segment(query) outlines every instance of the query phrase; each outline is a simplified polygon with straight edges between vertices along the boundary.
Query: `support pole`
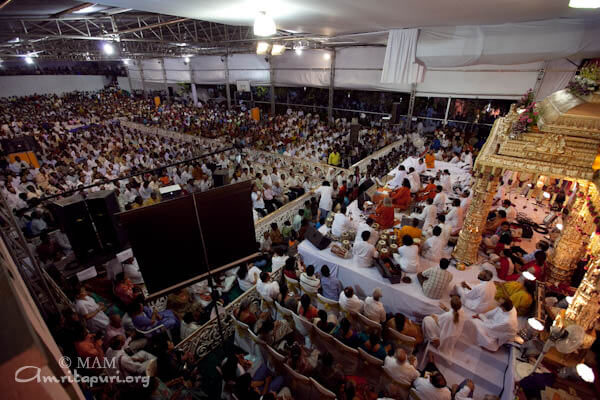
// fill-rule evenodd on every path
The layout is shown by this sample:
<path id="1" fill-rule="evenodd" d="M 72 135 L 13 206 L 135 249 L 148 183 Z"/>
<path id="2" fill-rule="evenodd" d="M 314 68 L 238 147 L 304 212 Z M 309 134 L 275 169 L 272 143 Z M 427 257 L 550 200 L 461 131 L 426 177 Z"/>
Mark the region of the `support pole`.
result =
<path id="1" fill-rule="evenodd" d="M 445 126 L 447 125 L 449 112 L 451 102 L 452 98 L 453 97 L 448 97 L 448 101 L 445 113 L 445 115 L 443 123 L 444 127 Z"/>
<path id="2" fill-rule="evenodd" d="M 198 100 L 196 87 L 194 77 L 194 72 L 191 63 L 191 59 L 190 57 L 190 62 L 188 62 L 188 66 L 190 77 L 190 81 L 192 96 L 193 103 L 196 108 L 198 105 Z"/>
<path id="3" fill-rule="evenodd" d="M 408 112 L 408 119 L 406 127 L 406 130 L 409 131 L 411 127 L 412 123 L 412 119 L 414 110 L 414 106 L 416 94 L 416 85 L 414 82 L 411 86 L 411 90 L 409 103 Z"/>
<path id="4" fill-rule="evenodd" d="M 228 52 L 225 56 L 225 62 L 224 60 L 225 66 L 225 79 L 226 83 L 225 88 L 226 86 L 227 109 L 231 109 L 231 97 L 230 90 L 229 75 L 228 60 L 229 56 Z"/>
<path id="5" fill-rule="evenodd" d="M 272 63 L 272 59 L 269 55 L 268 59 L 270 75 L 270 94 L 271 114 L 275 116 L 275 98 L 274 77 L 274 69 Z"/>
<path id="6" fill-rule="evenodd" d="M 132 81 L 131 79 L 129 65 L 127 65 L 126 67 L 127 72 L 127 76 L 129 87 L 129 91 L 132 96 L 133 94 L 133 90 Z"/>
<path id="7" fill-rule="evenodd" d="M 143 96 L 145 98 L 147 97 L 145 81 L 143 69 L 142 60 L 138 60 L 138 65 L 140 73 L 141 82 L 142 86 Z"/>
<path id="8" fill-rule="evenodd" d="M 331 53 L 330 74 L 329 93 L 328 110 L 327 108 L 328 114 L 328 122 L 329 126 L 333 125 L 333 114 L 332 114 L 334 95 L 335 71 L 336 56 L 336 52 L 335 47 Z"/>
<path id="9" fill-rule="evenodd" d="M 167 75 L 165 65 L 165 60 L 164 58 L 160 60 L 161 66 L 162 67 L 163 81 L 166 93 L 167 99 L 170 100 L 169 88 L 168 86 L 167 79 Z"/>
<path id="10" fill-rule="evenodd" d="M 537 99 L 538 93 L 544 79 L 545 73 L 549 63 L 548 61 L 545 61 L 539 71 L 536 80 L 536 82 L 533 89 L 534 99 L 538 100 Z"/>

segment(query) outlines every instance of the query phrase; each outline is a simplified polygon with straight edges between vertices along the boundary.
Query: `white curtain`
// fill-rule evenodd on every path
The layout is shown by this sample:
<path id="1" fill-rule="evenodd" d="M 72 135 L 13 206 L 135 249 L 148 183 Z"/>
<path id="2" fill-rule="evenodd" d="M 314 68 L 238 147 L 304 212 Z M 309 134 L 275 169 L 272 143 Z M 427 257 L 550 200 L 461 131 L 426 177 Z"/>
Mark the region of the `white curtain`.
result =
<path id="1" fill-rule="evenodd" d="M 402 29 L 400 30 L 391 30 L 389 33 L 381 78 L 381 83 L 400 84 L 410 84 L 422 81 L 424 70 L 417 62 L 416 58 L 418 34 L 418 29 Z"/>
<path id="2" fill-rule="evenodd" d="M 555 60 L 546 63 L 545 68 L 545 73 L 536 97 L 536 101 L 542 100 L 542 99 L 559 90 L 564 89 L 575 74 L 577 70 L 577 65 L 581 64 L 579 59 L 569 59 L 573 62 L 565 59 Z"/>

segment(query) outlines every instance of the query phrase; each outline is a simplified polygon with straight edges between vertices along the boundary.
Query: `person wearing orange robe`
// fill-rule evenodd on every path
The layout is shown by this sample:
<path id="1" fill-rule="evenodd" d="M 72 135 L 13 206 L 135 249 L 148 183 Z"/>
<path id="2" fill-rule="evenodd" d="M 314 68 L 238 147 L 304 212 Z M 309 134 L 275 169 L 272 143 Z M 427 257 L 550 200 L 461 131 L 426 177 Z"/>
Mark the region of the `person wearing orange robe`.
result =
<path id="1" fill-rule="evenodd" d="M 427 169 L 433 169 L 435 165 L 435 157 L 432 152 L 428 152 L 425 156 L 425 161 Z"/>
<path id="2" fill-rule="evenodd" d="M 417 193 L 415 201 L 418 202 L 425 201 L 429 198 L 434 198 L 436 194 L 436 186 L 434 183 L 434 178 L 430 178 L 429 183 L 421 190 Z"/>
<path id="3" fill-rule="evenodd" d="M 402 186 L 398 189 L 391 193 L 391 199 L 394 207 L 400 210 L 407 210 L 411 202 L 410 188 L 410 183 L 408 179 L 404 179 Z"/>
<path id="4" fill-rule="evenodd" d="M 388 229 L 394 226 L 394 207 L 392 202 L 390 198 L 386 197 L 380 205 L 376 208 L 375 213 L 370 216 L 377 223 L 378 223 L 381 229 Z"/>

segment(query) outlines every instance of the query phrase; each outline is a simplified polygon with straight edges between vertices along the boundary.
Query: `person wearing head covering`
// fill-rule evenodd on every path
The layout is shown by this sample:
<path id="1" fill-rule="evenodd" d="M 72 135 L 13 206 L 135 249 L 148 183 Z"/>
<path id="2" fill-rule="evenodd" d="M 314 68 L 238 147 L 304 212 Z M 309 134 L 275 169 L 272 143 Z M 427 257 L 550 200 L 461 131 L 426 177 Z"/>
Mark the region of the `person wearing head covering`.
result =
<path id="1" fill-rule="evenodd" d="M 394 226 L 394 206 L 391 199 L 389 197 L 385 197 L 382 203 L 376 208 L 375 213 L 370 216 L 376 223 L 378 223 L 381 229 L 388 229 Z"/>

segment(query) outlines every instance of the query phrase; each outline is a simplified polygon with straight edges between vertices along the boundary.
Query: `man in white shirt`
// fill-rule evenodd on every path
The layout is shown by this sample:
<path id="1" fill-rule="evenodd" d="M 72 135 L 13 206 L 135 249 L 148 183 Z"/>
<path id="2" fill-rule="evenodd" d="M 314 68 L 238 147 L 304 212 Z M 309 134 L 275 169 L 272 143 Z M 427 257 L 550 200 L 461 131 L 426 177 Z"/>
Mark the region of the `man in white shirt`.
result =
<path id="1" fill-rule="evenodd" d="M 271 260 L 272 264 L 271 269 L 274 272 L 278 270 L 282 267 L 284 266 L 286 261 L 289 257 L 286 253 L 286 252 L 283 247 L 277 247 L 275 250 L 275 254 L 272 258 Z"/>
<path id="2" fill-rule="evenodd" d="M 432 231 L 432 236 L 427 239 L 426 240 L 420 250 L 420 254 L 425 258 L 431 261 L 437 265 L 442 257 L 442 253 L 444 246 L 441 236 L 442 230 L 439 226 L 435 226 Z"/>
<path id="3" fill-rule="evenodd" d="M 518 329 L 517 312 L 511 300 L 507 299 L 499 306 L 483 314 L 475 315 L 472 320 L 476 328 L 476 336 L 475 341 L 481 346 L 491 351 L 496 351 L 504 344 L 514 339 Z"/>
<path id="4" fill-rule="evenodd" d="M 81 286 L 77 295 L 75 306 L 76 311 L 82 318 L 82 320 L 86 321 L 87 327 L 91 332 L 104 334 L 105 331 L 110 322 L 108 317 L 103 311 L 107 308 L 102 304 L 97 304 L 93 298 L 89 296 L 85 288 Z"/>
<path id="5" fill-rule="evenodd" d="M 350 230 L 354 228 L 352 221 L 346 215 L 347 210 L 346 206 L 342 206 L 339 213 L 335 214 L 331 230 L 332 235 L 336 237 L 341 237 L 343 233 Z"/>
<path id="6" fill-rule="evenodd" d="M 379 236 L 378 232 L 371 227 L 374 222 L 372 218 L 367 218 L 366 222 L 361 222 L 358 224 L 357 233 L 354 244 L 355 247 L 357 243 L 362 242 L 362 232 L 366 231 L 370 232 L 370 236 L 368 242 L 373 245 L 376 244 Z"/>
<path id="7" fill-rule="evenodd" d="M 411 193 L 417 193 L 421 188 L 421 182 L 420 177 L 418 173 L 413 167 L 409 168 L 409 172 L 407 178 L 409 179 L 410 183 L 410 189 Z"/>
<path id="8" fill-rule="evenodd" d="M 460 285 L 457 285 L 453 291 L 457 293 L 461 298 L 464 307 L 465 307 L 476 313 L 484 313 L 496 307 L 497 303 L 495 299 L 496 287 L 492 281 L 493 273 L 488 270 L 482 270 L 478 275 L 479 282 L 475 284 L 468 284 L 464 280 Z"/>
<path id="9" fill-rule="evenodd" d="M 451 400 L 451 392 L 446 386 L 446 379 L 438 372 L 434 372 L 428 377 L 430 378 L 420 377 L 416 378 L 412 386 L 420 399 L 435 400 Z"/>
<path id="10" fill-rule="evenodd" d="M 420 272 L 419 247 L 415 245 L 412 237 L 408 235 L 404 235 L 402 239 L 403 245 L 399 248 L 397 253 L 393 255 L 395 261 L 399 264 L 402 270 L 407 273 L 416 273 Z"/>
<path id="11" fill-rule="evenodd" d="M 320 195 L 319 208 L 320 218 L 327 218 L 328 213 L 331 211 L 333 204 L 332 196 L 333 190 L 328 181 L 324 181 L 322 185 L 313 192 Z"/>
<path id="12" fill-rule="evenodd" d="M 260 279 L 256 285 L 256 288 L 259 294 L 264 298 L 269 301 L 274 301 L 279 297 L 280 293 L 279 286 L 276 281 L 271 281 L 270 274 L 267 272 L 262 272 L 260 275 Z"/>
<path id="13" fill-rule="evenodd" d="M 391 189 L 397 188 L 401 186 L 403 181 L 407 176 L 407 173 L 404 166 L 400 165 L 398 168 L 398 170 L 395 174 L 394 178 L 387 184 Z"/>
<path id="14" fill-rule="evenodd" d="M 416 368 L 416 358 L 412 356 L 408 358 L 405 350 L 400 348 L 395 351 L 395 356 L 386 356 L 384 362 L 383 369 L 397 382 L 407 385 L 411 385 L 415 379 L 419 378 L 419 373 Z"/>
<path id="15" fill-rule="evenodd" d="M 386 321 L 386 312 L 383 304 L 380 300 L 382 296 L 381 288 L 375 288 L 371 296 L 366 298 L 364 304 L 364 309 L 363 314 L 368 318 L 374 321 L 382 323 Z"/>
<path id="16" fill-rule="evenodd" d="M 299 280 L 302 291 L 306 293 L 316 295 L 320 286 L 320 282 L 319 278 L 315 276 L 315 269 L 313 265 L 309 265 L 306 267 L 306 271 L 301 273 Z"/>
<path id="17" fill-rule="evenodd" d="M 445 169 L 442 174 L 440 178 L 440 184 L 442 187 L 444 192 L 448 193 L 452 193 L 452 184 L 450 172 L 446 169 Z"/>
<path id="18" fill-rule="evenodd" d="M 507 221 L 512 222 L 516 221 L 517 214 L 517 210 L 513 207 L 511 201 L 507 199 L 502 201 L 502 207 L 499 208 L 499 210 L 504 210 L 506 213 Z"/>
<path id="19" fill-rule="evenodd" d="M 340 294 L 339 301 L 340 307 L 345 311 L 351 311 L 359 313 L 363 310 L 364 302 L 357 297 L 354 293 L 353 287 L 346 287 Z"/>
<path id="20" fill-rule="evenodd" d="M 353 253 L 355 264 L 359 267 L 372 267 L 375 258 L 379 257 L 379 253 L 371 243 L 369 243 L 370 235 L 370 231 L 363 231 L 361 234 L 362 241 L 355 243 L 353 249 Z"/>

